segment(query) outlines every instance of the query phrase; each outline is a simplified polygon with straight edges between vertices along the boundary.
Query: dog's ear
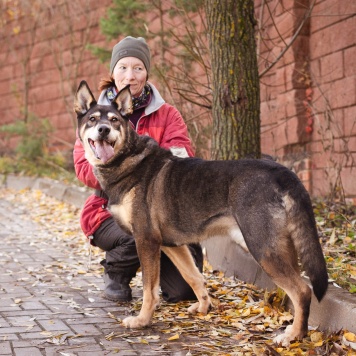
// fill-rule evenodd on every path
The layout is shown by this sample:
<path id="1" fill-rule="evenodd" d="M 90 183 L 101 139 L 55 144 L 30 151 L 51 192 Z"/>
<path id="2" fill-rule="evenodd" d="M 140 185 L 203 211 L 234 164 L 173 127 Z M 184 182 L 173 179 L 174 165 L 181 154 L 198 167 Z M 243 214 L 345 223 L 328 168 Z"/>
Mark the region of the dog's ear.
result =
<path id="1" fill-rule="evenodd" d="M 77 114 L 78 115 L 82 115 L 86 113 L 90 108 L 91 106 L 96 105 L 96 101 L 87 83 L 83 80 L 80 84 L 77 90 L 74 100 L 74 110 Z"/>
<path id="2" fill-rule="evenodd" d="M 131 86 L 129 85 L 128 85 L 122 89 L 117 95 L 112 102 L 112 104 L 116 105 L 118 110 L 123 117 L 127 117 L 128 115 L 132 114 L 133 110 L 132 96 L 129 87 Z"/>

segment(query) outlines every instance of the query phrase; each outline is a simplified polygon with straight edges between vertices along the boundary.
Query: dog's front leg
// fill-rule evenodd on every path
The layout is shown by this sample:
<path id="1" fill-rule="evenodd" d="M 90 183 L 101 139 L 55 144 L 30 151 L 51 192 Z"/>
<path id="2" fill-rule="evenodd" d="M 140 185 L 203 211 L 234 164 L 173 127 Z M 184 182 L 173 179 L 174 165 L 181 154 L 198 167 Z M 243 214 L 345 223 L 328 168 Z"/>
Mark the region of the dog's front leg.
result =
<path id="1" fill-rule="evenodd" d="M 189 284 L 193 290 L 198 300 L 198 302 L 189 307 L 188 312 L 192 314 L 198 312 L 205 314 L 208 312 L 211 302 L 209 297 L 208 292 L 205 286 L 205 281 L 203 276 L 200 272 L 195 264 L 192 256 L 187 246 L 183 245 L 178 247 L 162 247 L 162 251 L 168 256 L 178 269 L 185 280 Z"/>
<path id="2" fill-rule="evenodd" d="M 142 307 L 138 316 L 134 316 L 128 317 L 123 320 L 123 326 L 130 328 L 141 328 L 150 324 L 154 311 L 159 301 L 159 283 L 160 261 L 160 245 L 148 240 L 149 243 L 143 244 L 136 238 L 136 244 L 142 270 L 143 278 L 143 302 Z"/>

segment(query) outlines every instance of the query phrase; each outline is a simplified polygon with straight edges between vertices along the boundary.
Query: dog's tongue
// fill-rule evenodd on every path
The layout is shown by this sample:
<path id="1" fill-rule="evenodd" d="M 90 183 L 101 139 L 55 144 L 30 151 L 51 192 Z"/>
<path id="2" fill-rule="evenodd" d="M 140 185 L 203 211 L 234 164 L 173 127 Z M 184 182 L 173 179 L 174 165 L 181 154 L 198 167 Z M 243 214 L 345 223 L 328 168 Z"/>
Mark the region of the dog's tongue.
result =
<path id="1" fill-rule="evenodd" d="M 104 163 L 105 163 L 112 158 L 114 154 L 114 150 L 113 148 L 108 142 L 104 141 L 98 141 L 95 143 L 95 147 L 98 158 Z"/>

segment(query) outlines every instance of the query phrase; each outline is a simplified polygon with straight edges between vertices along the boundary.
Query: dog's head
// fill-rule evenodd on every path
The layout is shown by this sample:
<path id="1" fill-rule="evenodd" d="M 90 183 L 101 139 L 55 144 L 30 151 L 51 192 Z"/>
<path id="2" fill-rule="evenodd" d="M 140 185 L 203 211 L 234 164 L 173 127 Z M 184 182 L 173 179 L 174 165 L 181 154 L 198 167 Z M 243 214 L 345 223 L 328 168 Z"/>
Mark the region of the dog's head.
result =
<path id="1" fill-rule="evenodd" d="M 124 88 L 119 92 L 110 105 L 98 105 L 89 87 L 85 81 L 81 81 L 74 99 L 74 111 L 76 112 L 78 121 L 78 133 L 80 138 L 83 143 L 87 160 L 94 166 L 104 165 L 111 161 L 123 146 L 127 135 L 128 121 L 127 116 L 132 113 L 132 97 L 128 86 Z"/>

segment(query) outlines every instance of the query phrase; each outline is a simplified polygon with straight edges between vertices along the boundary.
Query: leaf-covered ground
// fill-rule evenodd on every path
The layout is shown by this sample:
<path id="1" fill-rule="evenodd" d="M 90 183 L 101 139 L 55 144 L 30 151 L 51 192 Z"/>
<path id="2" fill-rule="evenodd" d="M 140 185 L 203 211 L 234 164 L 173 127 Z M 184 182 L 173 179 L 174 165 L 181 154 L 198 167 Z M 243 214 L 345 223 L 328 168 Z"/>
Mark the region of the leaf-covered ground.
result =
<path id="1" fill-rule="evenodd" d="M 356 293 L 356 207 L 338 203 L 328 204 L 322 201 L 314 202 L 314 210 L 326 260 L 329 274 L 329 278 L 333 280 L 335 286 L 339 286 L 347 290 L 351 293 Z"/>
<path id="2" fill-rule="evenodd" d="M 206 263 L 204 273 L 209 291 L 213 299 L 214 307 L 209 314 L 192 316 L 187 313 L 188 303 L 169 304 L 162 301 L 154 316 L 152 327 L 141 330 L 116 329 L 105 336 L 108 341 L 121 338 L 131 343 L 141 343 L 149 345 L 153 353 L 164 354 L 170 349 L 169 345 L 178 341 L 182 344 L 187 356 L 192 355 L 344 355 L 356 355 L 356 335 L 344 329 L 335 334 L 326 334 L 317 330 L 310 330 L 308 336 L 301 341 L 291 344 L 289 348 L 278 347 L 271 342 L 276 332 L 292 322 L 292 315 L 283 308 L 283 293 L 279 290 L 270 293 L 231 278 L 227 278 L 221 273 L 214 271 Z M 53 233 L 54 238 L 69 248 L 76 258 L 71 259 L 71 264 L 52 266 L 38 273 L 50 274 L 55 273 L 66 273 L 70 276 L 92 274 L 100 276 L 103 272 L 99 262 L 104 254 L 97 248 L 91 248 L 91 253 L 79 226 L 79 210 L 70 205 L 60 202 L 37 191 L 22 191 L 21 193 L 2 189 L 0 193 L 0 197 L 23 207 L 29 215 L 31 219 Z M 331 277 L 336 284 L 354 293 L 355 282 L 355 214 L 353 209 L 341 206 L 328 206 L 322 202 L 317 202 L 315 206 L 318 226 Z M 141 306 L 142 283 L 139 272 L 132 284 L 136 297 L 133 302 L 127 305 L 131 312 L 137 313 Z M 119 315 L 114 312 L 108 315 L 120 322 Z"/>

